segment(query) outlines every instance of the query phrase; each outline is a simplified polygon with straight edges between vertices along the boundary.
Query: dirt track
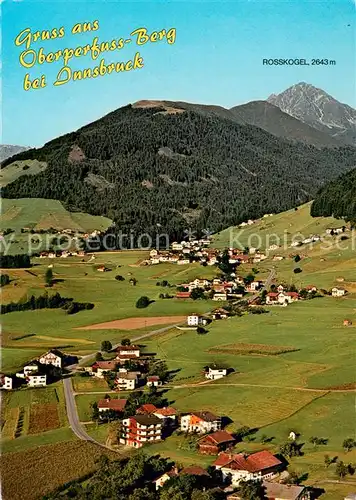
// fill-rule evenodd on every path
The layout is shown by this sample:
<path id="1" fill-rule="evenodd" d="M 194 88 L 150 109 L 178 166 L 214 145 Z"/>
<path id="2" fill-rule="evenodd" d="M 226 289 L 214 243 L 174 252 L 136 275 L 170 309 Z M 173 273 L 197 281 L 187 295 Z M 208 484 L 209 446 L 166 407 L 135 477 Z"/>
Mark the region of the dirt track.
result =
<path id="1" fill-rule="evenodd" d="M 174 324 L 184 322 L 187 316 L 162 316 L 160 317 L 139 317 L 129 318 L 117 320 L 80 327 L 76 328 L 78 330 L 93 330 L 106 329 L 135 330 L 156 325 L 169 325 L 170 323 Z"/>

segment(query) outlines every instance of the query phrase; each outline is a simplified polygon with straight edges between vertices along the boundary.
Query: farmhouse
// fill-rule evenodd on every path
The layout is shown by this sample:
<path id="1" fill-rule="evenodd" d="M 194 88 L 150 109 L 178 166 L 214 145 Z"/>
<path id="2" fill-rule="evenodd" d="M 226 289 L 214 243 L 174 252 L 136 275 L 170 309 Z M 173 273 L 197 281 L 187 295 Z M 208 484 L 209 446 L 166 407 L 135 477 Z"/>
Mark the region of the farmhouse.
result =
<path id="1" fill-rule="evenodd" d="M 223 450 L 225 450 L 233 445 L 236 439 L 228 432 L 224 430 L 220 430 L 211 434 L 201 437 L 198 442 L 199 452 L 203 454 L 215 455 L 219 454 Z"/>
<path id="2" fill-rule="evenodd" d="M 13 381 L 12 377 L 8 376 L 4 374 L 0 374 L 0 389 L 9 390 L 11 390 L 13 385 Z"/>
<path id="3" fill-rule="evenodd" d="M 16 373 L 16 377 L 25 379 L 28 376 L 38 371 L 38 365 L 34 363 L 28 365 L 25 365 L 23 368 L 22 372 L 18 372 Z"/>
<path id="4" fill-rule="evenodd" d="M 216 293 L 215 293 L 212 299 L 212 300 L 217 301 L 226 301 L 227 299 L 227 294 L 224 292 L 218 293 L 220 292 Z"/>
<path id="5" fill-rule="evenodd" d="M 157 490 L 164 485 L 167 481 L 173 477 L 177 477 L 179 475 L 178 470 L 179 469 L 175 466 L 169 471 L 164 473 L 154 480 L 152 481 L 155 485 L 156 490 Z"/>
<path id="6" fill-rule="evenodd" d="M 154 376 L 149 376 L 148 375 L 146 385 L 149 387 L 153 387 L 151 386 L 157 387 L 162 385 L 162 381 L 160 380 L 159 376 L 153 375 Z"/>
<path id="7" fill-rule="evenodd" d="M 233 485 L 238 485 L 241 480 L 252 480 L 271 479 L 282 469 L 282 462 L 267 450 L 265 450 L 248 456 L 244 454 L 234 454 L 222 452 L 213 464 L 217 469 L 221 469 L 224 478 L 230 476 Z"/>
<path id="8" fill-rule="evenodd" d="M 132 372 L 122 373 L 118 372 L 115 379 L 115 385 L 118 390 L 134 390 L 137 384 L 137 378 L 139 373 L 137 372 Z"/>
<path id="9" fill-rule="evenodd" d="M 136 448 L 140 448 L 148 442 L 156 442 L 162 440 L 162 420 L 153 415 L 136 415 L 122 420 L 122 427 L 121 436 L 119 440 L 122 444 Z"/>
<path id="10" fill-rule="evenodd" d="M 217 308 L 219 309 L 214 310 L 212 316 L 213 319 L 216 320 L 220 319 L 224 319 L 228 318 L 229 314 L 229 313 L 226 309 L 222 308 Z"/>
<path id="11" fill-rule="evenodd" d="M 189 432 L 205 433 L 213 431 L 221 430 L 221 418 L 215 415 L 208 411 L 203 411 L 199 412 L 193 412 L 189 414 L 181 416 L 181 422 L 180 426 L 182 431 Z"/>
<path id="12" fill-rule="evenodd" d="M 220 368 L 217 366 L 209 366 L 207 371 L 205 373 L 205 378 L 212 380 L 217 380 L 227 375 L 227 369 L 225 368 Z"/>
<path id="13" fill-rule="evenodd" d="M 54 349 L 49 351 L 45 354 L 41 356 L 38 360 L 41 364 L 46 364 L 46 365 L 50 364 L 57 367 L 62 368 L 63 357 L 64 357 L 62 353 L 59 351 Z"/>
<path id="14" fill-rule="evenodd" d="M 345 295 L 346 291 L 344 288 L 336 287 L 335 287 L 331 290 L 333 298 L 334 297 L 341 297 Z"/>
<path id="15" fill-rule="evenodd" d="M 116 360 L 113 360 L 109 361 L 97 361 L 90 367 L 86 368 L 86 369 L 90 374 L 99 378 L 104 378 L 104 376 L 106 372 L 115 370 L 117 365 L 117 361 Z"/>
<path id="16" fill-rule="evenodd" d="M 148 403 L 140 406 L 136 411 L 137 414 L 147 414 L 145 415 L 153 414 L 157 409 L 158 408 L 154 405 L 150 403 Z"/>
<path id="17" fill-rule="evenodd" d="M 187 291 L 189 292 L 177 292 L 176 294 L 176 298 L 182 299 L 186 299 L 190 298 L 191 294 L 191 292 Z"/>
<path id="18" fill-rule="evenodd" d="M 108 398 L 108 399 L 99 400 L 98 403 L 98 407 L 99 413 L 103 413 L 109 411 L 114 411 L 120 413 L 124 411 L 127 401 L 126 399 L 112 399 Z"/>
<path id="19" fill-rule="evenodd" d="M 127 346 L 121 346 L 116 349 L 117 355 L 118 357 L 122 356 L 126 356 L 129 355 L 133 357 L 139 358 L 140 356 L 140 347 L 136 345 L 129 345 Z"/>

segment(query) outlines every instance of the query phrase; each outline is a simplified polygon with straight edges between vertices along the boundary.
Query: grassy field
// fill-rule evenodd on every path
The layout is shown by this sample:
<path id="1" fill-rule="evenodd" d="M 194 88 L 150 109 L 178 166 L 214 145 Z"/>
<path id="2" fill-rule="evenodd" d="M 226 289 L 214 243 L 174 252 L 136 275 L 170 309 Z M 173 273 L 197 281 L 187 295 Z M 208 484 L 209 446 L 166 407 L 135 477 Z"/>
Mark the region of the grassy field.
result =
<path id="1" fill-rule="evenodd" d="M 77 212 L 70 212 L 66 210 L 60 201 L 48 199 L 26 198 L 20 199 L 2 199 L 1 205 L 0 226 L 0 231 L 10 228 L 15 232 L 5 236 L 5 241 L 9 248 L 8 253 L 12 254 L 21 253 L 27 253 L 29 250 L 29 243 L 32 237 L 30 233 L 21 233 L 22 228 L 31 229 L 35 231 L 46 230 L 53 228 L 59 231 L 66 229 L 81 232 L 90 232 L 96 230 L 106 230 L 110 225 L 112 221 L 106 217 L 94 216 L 85 213 Z M 32 244 L 32 252 L 37 252 L 49 245 L 51 240 L 47 240 L 54 235 L 41 234 L 36 237 L 42 244 Z"/>
<path id="2" fill-rule="evenodd" d="M 14 181 L 23 175 L 34 175 L 43 172 L 47 167 L 46 162 L 41 162 L 37 160 L 29 160 L 24 161 L 20 160 L 14 162 L 9 165 L 1 170 L 0 177 L 0 188 Z"/>
<path id="3" fill-rule="evenodd" d="M 0 460 L 2 484 L 3 500 L 35 500 L 42 497 L 63 484 L 85 476 L 96 469 L 95 462 L 103 453 L 103 449 L 91 443 L 79 441 L 51 444 L 45 444 L 32 450 L 26 450 L 22 449 L 15 453 L 3 455 Z M 106 449 L 105 454 L 111 459 L 119 459 L 118 454 Z"/>

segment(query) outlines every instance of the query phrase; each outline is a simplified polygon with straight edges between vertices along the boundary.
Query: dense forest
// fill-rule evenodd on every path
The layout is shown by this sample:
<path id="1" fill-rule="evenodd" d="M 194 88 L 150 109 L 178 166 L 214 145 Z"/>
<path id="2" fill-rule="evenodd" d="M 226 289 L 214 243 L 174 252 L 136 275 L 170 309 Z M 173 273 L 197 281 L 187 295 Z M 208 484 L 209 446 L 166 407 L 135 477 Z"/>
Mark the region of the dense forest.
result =
<path id="1" fill-rule="evenodd" d="M 332 216 L 350 221 L 356 223 L 356 168 L 328 184 L 320 190 L 313 203 L 311 209 L 311 215 L 315 217 L 318 216 Z"/>
<path id="2" fill-rule="evenodd" d="M 0 267 L 4 269 L 7 268 L 27 268 L 31 267 L 31 265 L 30 256 L 24 254 L 8 255 L 0 254 Z"/>
<path id="3" fill-rule="evenodd" d="M 2 168 L 17 160 L 35 159 L 47 162 L 47 168 L 39 174 L 21 177 L 3 189 L 3 196 L 7 198 L 35 197 L 61 200 L 67 208 L 110 217 L 115 223 L 115 230 L 132 234 L 134 240 L 139 234 L 147 233 L 154 238 L 156 234 L 168 234 L 171 239 L 182 238 L 185 229 L 217 231 L 250 218 L 256 218 L 266 213 L 283 211 L 311 199 L 324 183 L 356 165 L 356 149 L 351 147 L 320 149 L 299 143 L 294 144 L 251 125 L 241 125 L 216 115 L 191 109 L 171 114 L 163 108 L 139 108 L 128 105 L 76 131 L 51 141 L 42 148 L 25 151 L 3 162 Z"/>

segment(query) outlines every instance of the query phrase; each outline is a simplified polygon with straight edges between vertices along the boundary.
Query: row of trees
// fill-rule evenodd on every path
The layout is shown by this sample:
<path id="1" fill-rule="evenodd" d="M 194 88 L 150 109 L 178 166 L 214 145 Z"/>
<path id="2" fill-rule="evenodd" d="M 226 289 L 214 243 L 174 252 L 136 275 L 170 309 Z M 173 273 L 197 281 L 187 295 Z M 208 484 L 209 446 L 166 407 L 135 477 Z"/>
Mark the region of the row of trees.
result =
<path id="1" fill-rule="evenodd" d="M 31 267 L 31 265 L 30 256 L 26 254 L 6 255 L 2 254 L 0 256 L 0 267 L 3 268 L 27 268 Z"/>
<path id="2" fill-rule="evenodd" d="M 93 309 L 95 304 L 89 303 L 74 302 L 72 298 L 67 298 L 63 297 L 58 293 L 51 295 L 45 293 L 45 294 L 38 296 L 31 295 L 29 298 L 25 297 L 18 302 L 11 302 L 7 304 L 2 304 L 0 310 L 0 314 L 6 314 L 11 312 L 42 309 L 48 308 L 50 309 L 61 308 L 65 310 L 67 314 L 74 314 L 85 309 Z"/>

